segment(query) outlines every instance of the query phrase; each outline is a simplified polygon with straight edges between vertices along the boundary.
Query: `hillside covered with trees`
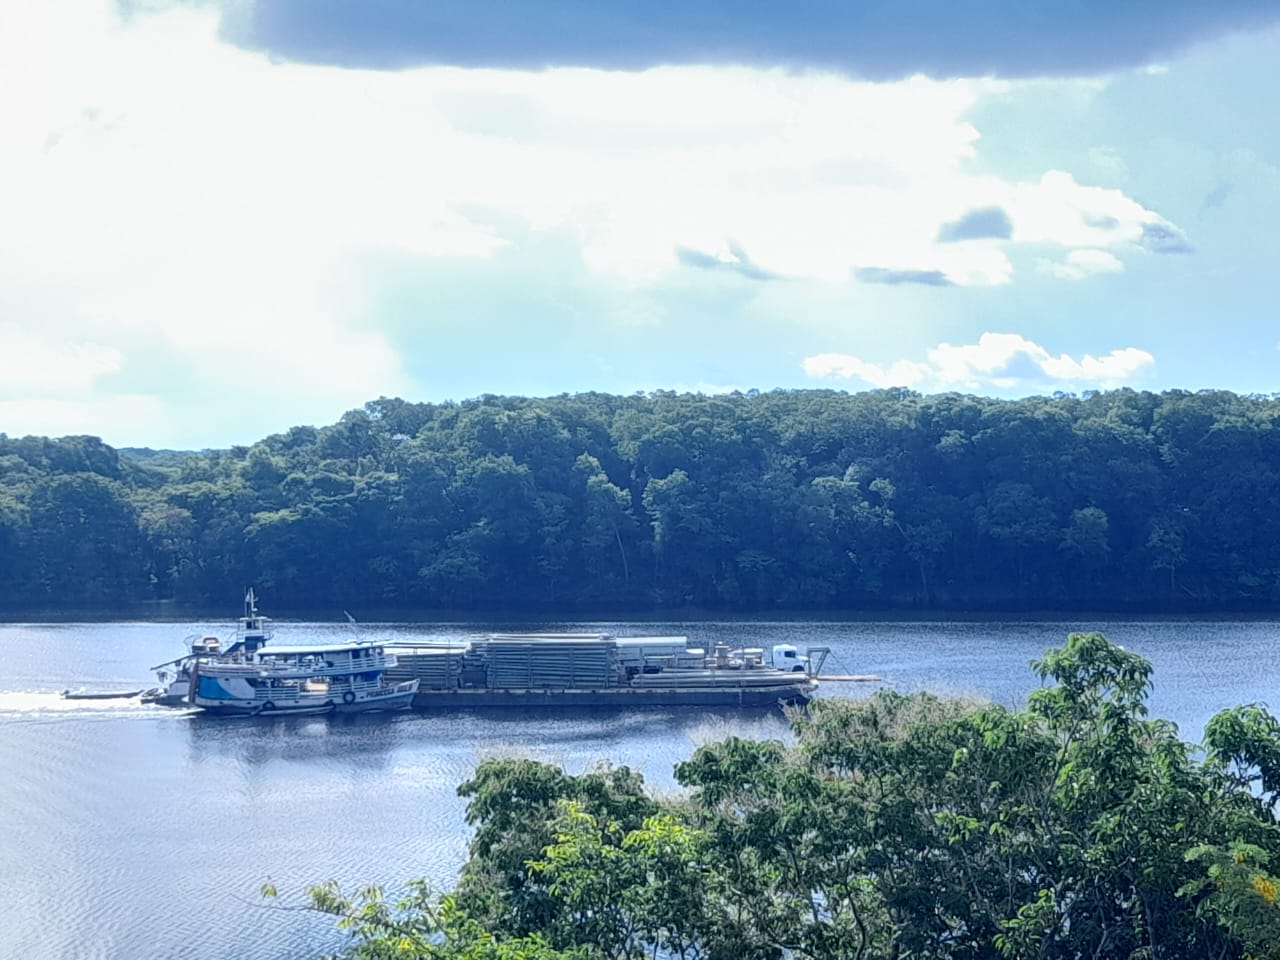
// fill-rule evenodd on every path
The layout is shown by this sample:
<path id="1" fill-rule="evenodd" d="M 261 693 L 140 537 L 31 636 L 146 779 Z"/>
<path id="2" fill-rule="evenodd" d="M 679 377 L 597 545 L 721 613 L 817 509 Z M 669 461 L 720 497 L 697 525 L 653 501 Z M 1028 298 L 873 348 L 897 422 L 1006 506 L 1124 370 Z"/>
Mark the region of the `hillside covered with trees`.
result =
<path id="1" fill-rule="evenodd" d="M 668 393 L 626 396 L 588 394 L 539 399 L 488 396 L 460 403 L 422 404 L 381 398 L 325 427 L 300 426 L 243 447 L 195 453 L 115 450 L 92 437 L 0 438 L 0 599 L 12 609 L 112 607 L 148 599 L 224 608 L 254 583 L 275 610 L 539 612 L 675 610 L 729 612 L 856 610 L 1280 610 L 1280 399 L 1211 392 L 1113 392 L 1012 401 L 889 390 L 860 393 L 788 391 L 710 396 Z"/>

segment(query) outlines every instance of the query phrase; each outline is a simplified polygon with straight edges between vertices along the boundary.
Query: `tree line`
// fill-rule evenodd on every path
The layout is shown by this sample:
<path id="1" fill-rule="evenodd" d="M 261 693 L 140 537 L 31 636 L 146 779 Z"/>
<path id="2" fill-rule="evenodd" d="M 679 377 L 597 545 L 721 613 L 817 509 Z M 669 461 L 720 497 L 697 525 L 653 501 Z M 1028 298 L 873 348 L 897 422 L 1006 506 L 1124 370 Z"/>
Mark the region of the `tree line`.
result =
<path id="1" fill-rule="evenodd" d="M 485 759 L 461 789 L 474 833 L 457 888 L 441 898 L 418 882 L 396 900 L 375 887 L 350 897 L 331 882 L 311 889 L 309 905 L 338 917 L 352 938 L 341 956 L 354 960 L 784 960 L 1277 960 L 1280 956 L 1280 829 L 1274 816 L 1280 796 L 1280 723 L 1258 705 L 1224 710 L 1208 723 L 1203 752 L 1179 740 L 1173 724 L 1146 716 L 1151 664 L 1093 634 L 1074 634 L 1033 665 L 1045 685 L 1031 693 L 1026 710 L 883 691 L 866 700 L 820 699 L 792 717 L 793 742 L 730 739 L 699 748 L 675 770 L 682 792 L 655 798 L 632 770 L 605 766 L 580 776 L 528 759 Z"/>
<path id="2" fill-rule="evenodd" d="M 544 398 L 487 396 L 459 403 L 421 404 L 383 397 L 324 427 L 299 426 L 246 446 L 195 452 L 114 449 L 93 437 L 0 437 L 0 602 L 25 608 L 114 606 L 149 599 L 223 608 L 254 583 L 274 610 L 547 612 L 915 610 L 1275 610 L 1280 603 L 1279 399 L 1217 391 L 1105 392 L 1005 401 L 966 395 L 800 390 L 711 396 L 665 392 L 620 396 L 594 393 Z"/>

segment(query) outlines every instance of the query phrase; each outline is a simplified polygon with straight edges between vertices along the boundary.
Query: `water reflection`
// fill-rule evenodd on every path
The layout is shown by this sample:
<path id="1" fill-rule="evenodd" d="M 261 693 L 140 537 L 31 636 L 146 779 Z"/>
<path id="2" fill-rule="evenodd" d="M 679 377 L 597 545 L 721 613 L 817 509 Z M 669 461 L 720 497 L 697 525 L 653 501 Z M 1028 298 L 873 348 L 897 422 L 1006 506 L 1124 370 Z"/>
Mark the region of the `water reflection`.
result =
<path id="1" fill-rule="evenodd" d="M 330 767 L 337 763 L 370 771 L 385 770 L 401 738 L 399 719 L 383 715 L 258 718 L 216 717 L 193 712 L 185 718 L 190 760 L 195 764 L 230 759 L 253 766 L 274 763 L 320 763 Z"/>
<path id="2" fill-rule="evenodd" d="M 216 787 L 256 804 L 275 796 L 282 802 L 341 791 L 385 789 L 390 781 L 454 798 L 458 784 L 469 778 L 478 763 L 489 757 L 523 756 L 559 765 L 572 772 L 584 772 L 604 760 L 636 769 L 655 787 L 674 788 L 674 768 L 699 746 L 731 736 L 786 740 L 790 729 L 782 711 L 763 708 L 702 709 L 669 707 L 625 710 L 517 711 L 276 718 L 232 718 L 186 715 L 179 724 L 186 741 L 184 777 L 197 791 Z"/>

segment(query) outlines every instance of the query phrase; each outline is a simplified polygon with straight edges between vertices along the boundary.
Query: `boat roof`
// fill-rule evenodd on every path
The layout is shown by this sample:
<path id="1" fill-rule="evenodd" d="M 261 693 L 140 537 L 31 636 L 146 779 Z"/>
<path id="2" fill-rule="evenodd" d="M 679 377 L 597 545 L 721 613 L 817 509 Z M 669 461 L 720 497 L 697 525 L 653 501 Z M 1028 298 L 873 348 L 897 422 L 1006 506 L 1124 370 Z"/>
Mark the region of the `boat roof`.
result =
<path id="1" fill-rule="evenodd" d="M 652 643 L 671 644 L 687 643 L 687 637 L 670 635 L 658 636 L 618 636 L 606 633 L 490 633 L 471 636 L 471 641 L 506 642 L 527 642 L 550 641 L 561 643 L 599 644 L 605 642 L 621 644 L 648 644 Z"/>
<path id="2" fill-rule="evenodd" d="M 297 645 L 275 644 L 259 649 L 258 657 L 319 655 L 337 653 L 345 653 L 363 649 L 383 648 L 387 645 L 382 642 L 362 642 L 331 644 Z"/>
<path id="3" fill-rule="evenodd" d="M 496 641 L 541 641 L 545 640 L 561 642 L 580 641 L 597 643 L 614 639 L 611 634 L 603 633 L 545 632 L 520 633 L 495 632 L 472 635 L 471 640 Z"/>
<path id="4" fill-rule="evenodd" d="M 454 654 L 465 653 L 470 650 L 470 645 L 466 643 L 452 643 L 396 642 L 385 645 L 388 651 L 394 653 L 421 654 L 425 655 L 438 654 Z"/>

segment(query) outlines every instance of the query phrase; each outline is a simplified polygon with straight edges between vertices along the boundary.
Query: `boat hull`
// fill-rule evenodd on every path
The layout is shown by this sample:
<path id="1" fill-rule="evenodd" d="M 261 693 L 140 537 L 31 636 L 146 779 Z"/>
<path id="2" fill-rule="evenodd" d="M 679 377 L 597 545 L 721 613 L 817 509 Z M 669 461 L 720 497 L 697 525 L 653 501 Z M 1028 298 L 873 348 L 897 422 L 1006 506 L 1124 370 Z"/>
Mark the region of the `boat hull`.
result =
<path id="1" fill-rule="evenodd" d="M 780 704 L 804 704 L 813 696 L 818 684 L 805 670 L 781 670 L 766 663 L 760 650 L 734 650 L 720 644 L 711 652 L 690 646 L 686 638 L 641 637 L 619 640 L 608 635 L 553 634 L 487 634 L 463 644 L 424 644 L 395 649 L 396 661 L 387 678 L 416 677 L 421 683 L 413 706 L 420 710 L 515 708 L 549 709 L 663 707 L 776 707 Z"/>
<path id="2" fill-rule="evenodd" d="M 102 700 L 129 699 L 138 697 L 144 692 L 140 690 L 117 692 L 74 692 L 67 690 L 61 693 L 62 699 L 71 700 Z"/>
<path id="3" fill-rule="evenodd" d="M 559 709 L 592 708 L 625 708 L 649 706 L 730 707 L 744 706 L 767 707 L 790 704 L 802 705 L 812 698 L 816 685 L 810 682 L 781 686 L 724 686 L 699 688 L 625 687 L 594 689 L 481 689 L 419 690 L 413 701 L 414 708 L 420 710 L 518 708 Z"/>
<path id="4" fill-rule="evenodd" d="M 277 702 L 269 700 L 204 700 L 197 695 L 192 704 L 210 715 L 230 716 L 251 716 L 270 717 L 360 713 L 402 710 L 411 707 L 415 694 L 415 689 L 376 696 L 364 697 L 349 703 L 338 697 L 329 697 Z"/>

